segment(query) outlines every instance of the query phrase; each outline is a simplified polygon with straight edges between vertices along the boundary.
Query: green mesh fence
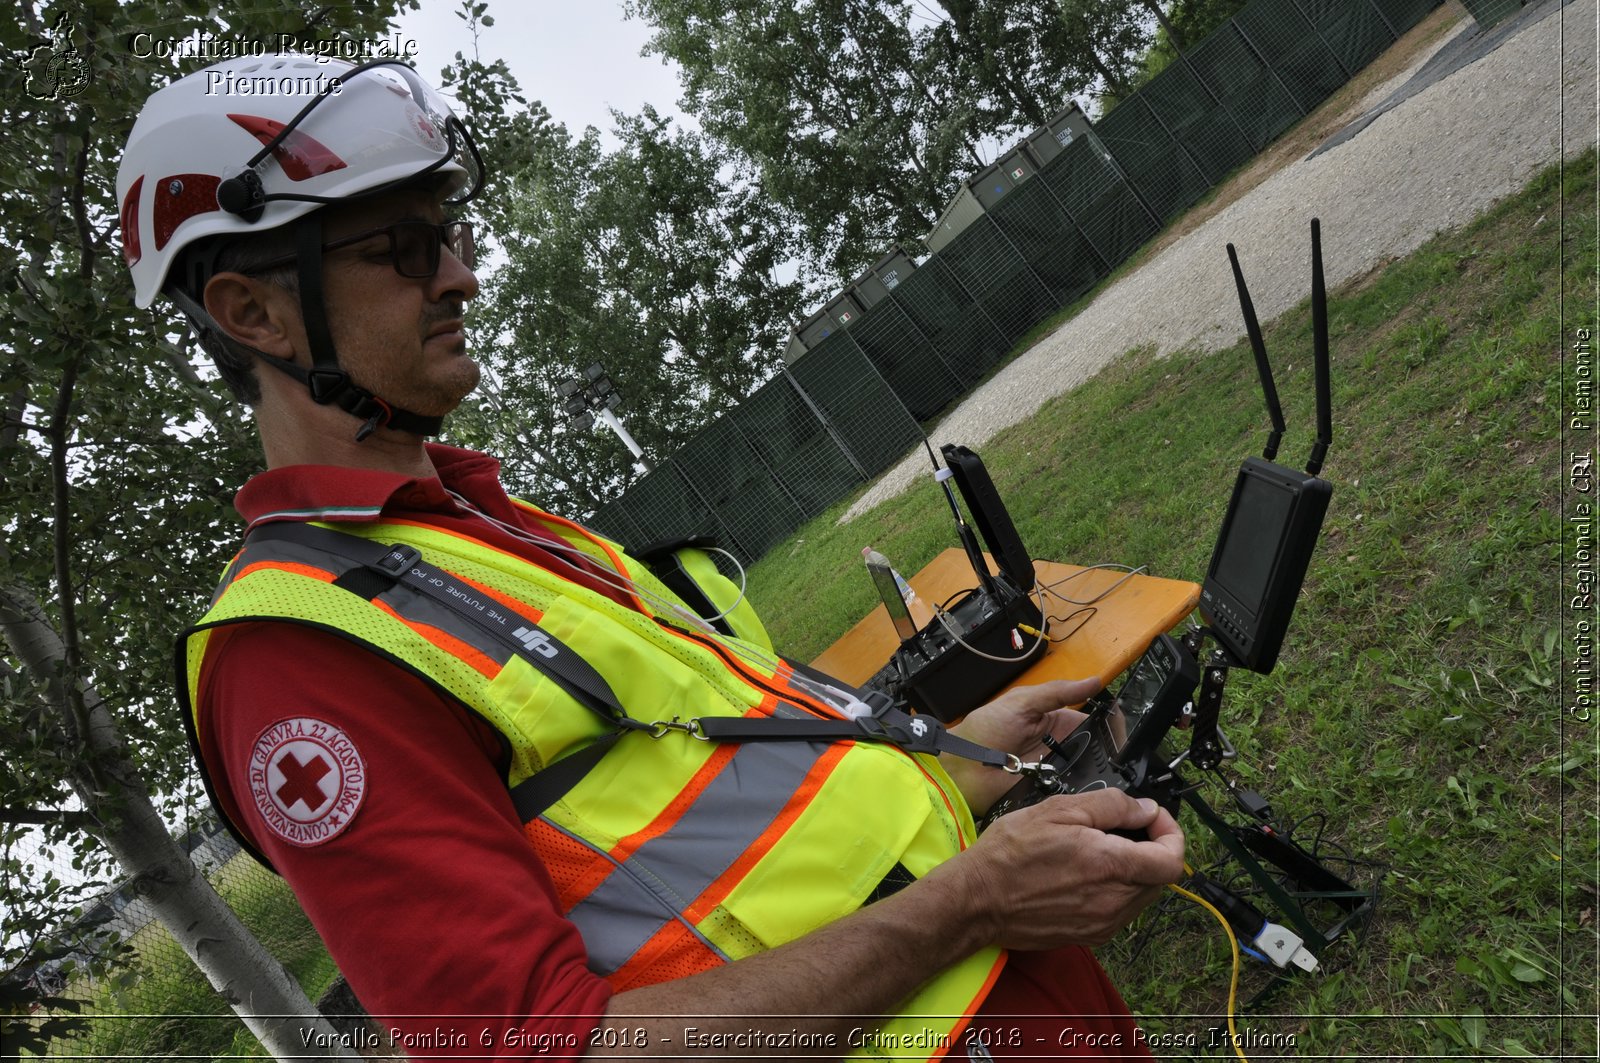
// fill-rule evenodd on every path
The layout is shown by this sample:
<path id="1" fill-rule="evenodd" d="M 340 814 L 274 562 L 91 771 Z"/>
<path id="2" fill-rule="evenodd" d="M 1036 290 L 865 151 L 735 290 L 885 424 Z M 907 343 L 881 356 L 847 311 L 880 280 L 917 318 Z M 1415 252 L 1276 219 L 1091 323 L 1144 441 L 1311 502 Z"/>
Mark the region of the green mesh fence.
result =
<path id="1" fill-rule="evenodd" d="M 1096 136 L 1091 135 L 1070 145 L 1038 174 L 1066 212 L 1071 215 L 1098 256 L 1106 264 L 1105 274 L 1127 258 L 1159 230 L 1157 219 L 1124 177 L 1113 158 Z"/>
<path id="2" fill-rule="evenodd" d="M 635 547 L 668 540 L 704 535 L 714 536 L 725 548 L 738 552 L 737 543 L 727 523 L 698 496 L 680 468 L 678 456 L 674 456 L 634 483 L 619 500 L 597 513 L 593 519 L 598 530 Z M 625 528 L 623 518 L 615 514 L 619 510 L 627 512 Z M 630 538 L 630 531 L 637 533 L 637 538 Z"/>
<path id="3" fill-rule="evenodd" d="M 1229 110 L 1213 97 L 1213 90 L 1195 76 L 1188 63 L 1180 59 L 1170 65 L 1140 91 L 1146 103 L 1159 117 L 1161 123 L 1184 149 L 1186 157 L 1194 161 L 1210 186 L 1219 183 L 1236 168 L 1255 154 L 1254 148 Z M 1200 189 L 1194 198 L 1204 195 L 1205 189 Z"/>
<path id="4" fill-rule="evenodd" d="M 832 335 L 791 366 L 791 375 L 825 417 L 866 477 L 881 473 L 923 437 L 917 423 L 850 338 L 851 328 Z"/>
<path id="5" fill-rule="evenodd" d="M 685 473 L 698 494 L 725 523 L 740 554 L 755 558 L 810 516 L 777 475 L 777 471 L 751 443 L 750 431 L 756 426 L 740 427 L 744 417 L 722 416 L 701 430 L 676 456 L 679 469 Z"/>
<path id="6" fill-rule="evenodd" d="M 1302 110 L 1308 113 L 1347 81 L 1349 74 L 1293 0 L 1256 0 L 1233 17 L 1232 24 L 1263 59 Z"/>
<path id="7" fill-rule="evenodd" d="M 1403 34 L 1419 23 L 1438 5 L 1437 0 L 1374 0 L 1374 4 L 1383 14 L 1396 34 Z M 1513 10 L 1517 5 L 1517 0 L 1509 0 Z M 1494 2 L 1504 3 L 1508 0 L 1494 0 Z M 1473 4 L 1467 4 L 1469 11 Z"/>
<path id="8" fill-rule="evenodd" d="M 1189 52 L 1186 57 L 1200 79 L 1216 93 L 1223 107 L 1254 150 L 1259 151 L 1306 114 L 1281 79 L 1254 50 L 1231 19 Z"/>
<path id="9" fill-rule="evenodd" d="M 865 474 L 857 468 L 841 440 L 835 437 L 789 376 L 781 374 L 756 391 L 740 405 L 741 425 L 748 427 L 750 443 L 782 480 L 786 489 L 809 518 L 822 511 L 865 480 Z"/>
<path id="10" fill-rule="evenodd" d="M 1369 0 L 1298 0 L 1327 45 L 1351 75 L 1363 68 L 1385 50 L 1397 38 L 1383 15 Z"/>
<path id="11" fill-rule="evenodd" d="M 934 418 L 1008 355 L 1014 342 L 1051 313 L 1089 291 L 1170 222 L 1339 88 L 1442 0 L 1254 0 L 1006 195 L 904 278 L 879 302 L 799 358 L 789 370 L 702 431 L 671 462 L 648 475 L 594 518 L 596 526 L 632 544 L 692 534 L 713 534 L 748 561 L 921 441 L 919 422 Z M 1521 6 L 1514 0 L 1473 0 L 1467 4 L 1480 22 L 1502 18 Z"/>
<path id="12" fill-rule="evenodd" d="M 603 505 L 590 519 L 589 526 L 594 530 L 634 550 L 638 550 L 660 540 L 651 534 L 633 515 L 630 509 L 631 503 L 628 495 L 624 494 Z"/>
<path id="13" fill-rule="evenodd" d="M 848 329 L 847 334 L 911 414 L 918 421 L 929 419 L 969 389 L 970 379 L 962 376 L 938 351 L 896 302 L 890 301 L 876 307 Z"/>
<path id="14" fill-rule="evenodd" d="M 1464 7 L 1482 27 L 1489 27 L 1518 12 L 1524 4 L 1525 0 L 1461 0 Z"/>
<path id="15" fill-rule="evenodd" d="M 978 303 L 997 328 L 1013 341 L 1039 320 L 1060 305 L 994 219 L 993 212 L 988 212 L 960 233 L 941 250 L 939 259 Z"/>
<path id="16" fill-rule="evenodd" d="M 1097 135 L 1113 156 L 1142 199 L 1163 222 L 1168 222 L 1205 194 L 1211 184 L 1186 149 L 1172 136 L 1141 90 L 1123 102 L 1095 127 Z"/>
<path id="17" fill-rule="evenodd" d="M 981 378 L 984 368 L 1004 356 L 1010 346 L 1010 341 L 971 298 L 949 270 L 935 257 L 900 281 L 883 304 L 873 308 L 872 314 L 886 317 L 896 314 L 903 316 L 909 330 L 924 336 L 931 349 L 928 355 L 931 375 L 953 375 L 961 381 L 963 393 Z M 908 395 L 908 405 L 914 405 L 914 399 Z"/>
<path id="18" fill-rule="evenodd" d="M 1039 279 L 1057 304 L 1065 305 L 1094 286 L 1106 271 L 1106 265 L 1082 231 L 1060 205 L 1046 181 L 1031 180 L 1013 189 L 989 215 L 1003 234 L 1026 261 L 1033 275 Z"/>

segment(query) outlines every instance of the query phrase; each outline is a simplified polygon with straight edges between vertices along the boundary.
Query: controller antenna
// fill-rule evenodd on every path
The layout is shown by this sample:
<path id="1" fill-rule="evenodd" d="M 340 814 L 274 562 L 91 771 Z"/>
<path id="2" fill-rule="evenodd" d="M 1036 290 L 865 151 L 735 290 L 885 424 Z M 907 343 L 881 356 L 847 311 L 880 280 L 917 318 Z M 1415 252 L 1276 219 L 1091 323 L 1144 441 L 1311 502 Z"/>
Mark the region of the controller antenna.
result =
<path id="1" fill-rule="evenodd" d="M 1328 314 L 1320 236 L 1320 220 L 1314 217 L 1311 221 L 1312 261 L 1312 312 L 1314 343 L 1315 384 L 1317 404 L 1317 435 L 1305 471 L 1314 476 L 1319 473 L 1332 440 L 1330 364 Z"/>
<path id="2" fill-rule="evenodd" d="M 942 469 L 927 437 L 924 433 L 923 441 L 933 467 L 935 480 L 940 484 L 955 521 L 959 541 L 984 590 L 992 595 L 996 593 L 992 578 L 983 559 L 982 551 L 971 528 L 965 521 L 950 482 L 954 474 L 948 467 Z"/>
<path id="3" fill-rule="evenodd" d="M 1252 349 L 1272 425 L 1272 429 L 1263 449 L 1263 457 L 1270 462 L 1275 457 L 1286 426 L 1260 328 L 1239 262 L 1234 244 L 1230 243 L 1226 246 L 1236 285 L 1247 333 Z"/>

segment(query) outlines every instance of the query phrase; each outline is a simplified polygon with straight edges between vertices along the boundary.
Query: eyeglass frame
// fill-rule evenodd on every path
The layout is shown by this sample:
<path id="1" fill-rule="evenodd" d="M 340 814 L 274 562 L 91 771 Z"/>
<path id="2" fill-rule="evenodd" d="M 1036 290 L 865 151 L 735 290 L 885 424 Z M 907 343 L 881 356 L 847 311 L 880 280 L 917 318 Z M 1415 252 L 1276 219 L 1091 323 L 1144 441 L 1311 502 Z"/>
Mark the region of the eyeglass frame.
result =
<path id="1" fill-rule="evenodd" d="M 416 219 L 404 219 L 321 244 L 320 250 L 324 253 L 350 246 L 379 235 L 388 236 L 387 257 L 396 274 L 407 279 L 429 279 L 437 275 L 444 247 L 450 247 L 451 254 L 470 270 L 474 268 L 476 256 L 472 222 L 460 219 L 437 223 Z M 395 230 L 403 227 L 420 227 L 430 230 L 434 237 L 430 245 L 431 267 L 425 274 L 407 273 L 401 266 Z M 298 253 L 279 257 L 238 272 L 249 274 L 268 272 L 297 262 Z M 448 232 L 452 228 L 458 235 L 453 245 Z"/>

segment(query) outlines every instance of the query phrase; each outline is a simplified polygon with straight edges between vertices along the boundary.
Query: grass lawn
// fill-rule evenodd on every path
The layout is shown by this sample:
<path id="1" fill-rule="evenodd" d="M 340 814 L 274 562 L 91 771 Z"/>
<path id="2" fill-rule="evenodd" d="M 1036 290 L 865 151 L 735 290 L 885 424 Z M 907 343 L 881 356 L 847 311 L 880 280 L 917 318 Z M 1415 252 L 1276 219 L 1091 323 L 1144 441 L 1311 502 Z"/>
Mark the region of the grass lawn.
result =
<path id="1" fill-rule="evenodd" d="M 1556 686 L 1572 647 L 1564 642 L 1561 397 L 1558 367 L 1576 328 L 1594 328 L 1594 152 L 1548 173 L 1464 231 L 1441 236 L 1407 258 L 1346 285 L 1331 298 L 1335 440 L 1324 475 L 1334 481 L 1333 501 L 1282 658 L 1271 676 L 1233 676 L 1222 723 L 1241 754 L 1233 773 L 1266 795 L 1299 837 L 1356 879 L 1381 878 L 1380 914 L 1362 939 L 1344 939 L 1322 958 L 1322 971 L 1290 982 L 1241 1017 L 1253 1057 L 1595 1056 L 1595 963 L 1595 735 L 1563 711 Z M 1025 540 L 1037 557 L 1146 566 L 1153 575 L 1193 579 L 1202 576 L 1240 458 L 1259 451 L 1267 423 L 1249 353 L 1242 345 L 1210 355 L 1186 350 L 1159 360 L 1140 348 L 982 447 L 984 458 Z M 927 485 L 840 527 L 847 500 L 768 554 L 750 573 L 750 593 L 785 652 L 809 660 L 841 634 L 877 600 L 861 568 L 860 548 L 870 542 L 910 573 L 954 542 L 942 497 Z M 171 943 L 168 965 L 152 928 L 135 985 L 105 991 L 91 1003 L 92 1035 L 57 1051 L 87 1057 L 260 1054 L 259 1048 Z M 1150 1031 L 1205 1037 L 1228 1000 L 1229 948 L 1207 915 L 1176 902 L 1150 914 L 1101 956 Z M 221 890 L 315 996 L 333 977 L 332 965 L 282 883 L 224 875 Z M 1266 329 L 1291 430 L 1279 458 L 1297 464 L 1309 449 L 1312 424 L 1309 313 L 1303 305 Z M 1192 862 L 1202 866 L 1217 854 L 1189 820 Z M 1241 1000 L 1267 987 L 1265 969 L 1249 967 Z"/>
<path id="2" fill-rule="evenodd" d="M 265 1051 L 158 921 L 149 923 L 128 940 L 137 959 L 117 977 L 88 991 L 81 1014 L 90 1020 L 86 1034 L 52 1044 L 51 1054 L 64 1058 L 104 1059 L 176 1056 L 203 1059 L 247 1056 L 266 1057 Z M 221 869 L 212 881 L 230 907 L 315 1000 L 338 974 L 331 959 L 285 883 L 242 852 Z"/>
<path id="3" fill-rule="evenodd" d="M 1352 879 L 1381 877 L 1382 902 L 1365 938 L 1337 943 L 1318 974 L 1285 984 L 1241 1021 L 1258 1035 L 1294 1034 L 1294 1045 L 1260 1052 L 1295 1056 L 1574 1055 L 1594 1058 L 1595 1040 L 1595 1013 L 1595 736 L 1591 726 L 1565 714 L 1556 687 L 1573 646 L 1563 643 L 1561 356 L 1579 327 L 1595 328 L 1594 152 L 1547 173 L 1472 225 L 1331 293 L 1335 441 L 1323 474 L 1334 482 L 1333 500 L 1281 660 L 1271 676 L 1233 675 L 1222 724 L 1241 753 L 1233 774 L 1266 795 L 1304 843 L 1359 862 L 1339 865 Z M 983 446 L 985 460 L 1033 555 L 1075 563 L 1124 562 L 1173 579 L 1202 577 L 1239 460 L 1260 450 L 1268 423 L 1247 346 L 1209 354 L 1184 350 L 1161 359 L 1140 348 Z M 955 542 L 942 497 L 928 484 L 841 526 L 846 500 L 753 566 L 749 588 L 778 645 L 801 660 L 818 654 L 876 602 L 858 553 L 871 543 L 909 573 Z M 1227 1001 L 1230 949 L 1210 916 L 1177 902 L 1151 914 L 1102 958 L 1151 1030 L 1206 1033 Z M 1309 307 L 1305 303 L 1266 329 L 1290 428 L 1278 459 L 1301 464 L 1313 434 Z M 1216 855 L 1188 820 L 1194 864 Z M 1252 966 L 1240 991 L 1244 1000 L 1271 980 Z"/>

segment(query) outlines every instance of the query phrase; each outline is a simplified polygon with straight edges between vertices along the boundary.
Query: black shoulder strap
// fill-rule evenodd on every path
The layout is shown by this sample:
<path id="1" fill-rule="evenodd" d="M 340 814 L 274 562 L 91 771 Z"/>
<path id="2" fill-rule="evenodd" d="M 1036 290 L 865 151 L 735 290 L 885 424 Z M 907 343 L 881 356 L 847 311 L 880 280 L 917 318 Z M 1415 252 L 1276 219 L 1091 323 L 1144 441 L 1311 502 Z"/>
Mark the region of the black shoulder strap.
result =
<path id="1" fill-rule="evenodd" d="M 443 605 L 540 671 L 582 704 L 612 724 L 646 730 L 650 726 L 631 719 L 603 677 L 581 656 L 530 620 L 499 602 L 486 603 L 482 594 L 464 585 L 453 574 L 425 563 L 415 548 L 402 544 L 387 545 L 329 529 L 298 522 L 275 522 L 252 529 L 246 540 L 282 540 L 305 546 L 354 562 L 356 566 L 335 578 L 335 584 L 369 599 L 399 582 Z"/>
<path id="2" fill-rule="evenodd" d="M 469 621 L 553 681 L 574 698 L 617 728 L 583 749 L 549 765 L 510 790 L 523 822 L 530 822 L 579 782 L 627 731 L 642 731 L 657 739 L 672 731 L 684 731 L 698 738 L 721 742 L 857 740 L 892 744 L 907 751 L 936 754 L 946 752 L 1013 771 L 1018 759 L 952 735 L 933 716 L 911 716 L 882 700 L 867 699 L 872 712 L 851 718 L 701 717 L 688 721 L 641 721 L 631 717 L 599 672 L 582 656 L 498 600 L 491 610 L 477 594 L 448 572 L 424 563 L 418 550 L 405 544 L 389 545 L 301 522 L 277 522 L 253 528 L 245 540 L 282 540 L 352 561 L 355 566 L 335 578 L 335 585 L 369 599 L 399 583 L 438 602 Z"/>

